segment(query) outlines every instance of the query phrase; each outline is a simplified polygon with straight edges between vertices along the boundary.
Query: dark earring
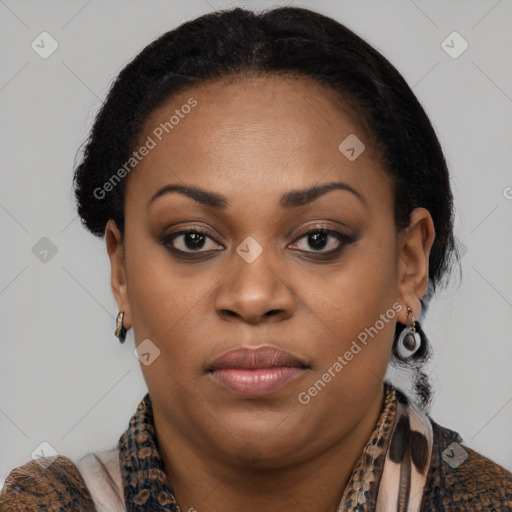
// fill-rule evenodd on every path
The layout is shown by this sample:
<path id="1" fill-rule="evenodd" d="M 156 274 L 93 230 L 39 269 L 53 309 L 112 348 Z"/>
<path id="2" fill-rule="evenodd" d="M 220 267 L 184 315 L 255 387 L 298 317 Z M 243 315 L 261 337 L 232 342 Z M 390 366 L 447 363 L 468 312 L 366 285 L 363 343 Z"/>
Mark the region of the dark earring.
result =
<path id="1" fill-rule="evenodd" d="M 396 344 L 396 353 L 401 359 L 408 360 L 418 351 L 421 346 L 421 337 L 416 328 L 416 322 L 414 314 L 411 308 L 407 304 L 407 318 L 408 324 L 401 332 Z M 408 320 L 410 316 L 412 320 Z"/>
<path id="2" fill-rule="evenodd" d="M 123 325 L 124 311 L 120 311 L 117 316 L 116 321 L 116 328 L 114 333 L 117 338 L 118 336 L 120 343 L 124 343 L 126 336 L 127 332 Z"/>

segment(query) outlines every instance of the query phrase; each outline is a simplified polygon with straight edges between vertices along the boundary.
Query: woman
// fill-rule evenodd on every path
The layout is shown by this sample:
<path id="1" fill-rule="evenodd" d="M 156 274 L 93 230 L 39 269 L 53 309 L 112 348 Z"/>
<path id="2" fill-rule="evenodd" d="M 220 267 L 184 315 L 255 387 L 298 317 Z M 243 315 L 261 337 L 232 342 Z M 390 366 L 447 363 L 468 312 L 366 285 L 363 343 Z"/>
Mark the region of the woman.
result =
<path id="1" fill-rule="evenodd" d="M 453 232 L 453 204 L 447 167 L 440 144 L 422 107 L 395 67 L 360 38 L 336 21 L 302 8 L 278 8 L 258 15 L 240 8 L 208 14 L 168 32 L 148 46 L 119 74 L 95 123 L 82 161 L 74 173 L 78 211 L 85 226 L 95 235 L 104 236 L 111 265 L 111 286 L 119 308 L 115 333 L 122 342 L 132 328 L 148 391 L 114 450 L 89 455 L 76 464 L 61 455 L 45 468 L 35 460 L 10 472 L 0 502 L 5 510 L 38 510 L 41 505 L 57 510 L 307 511 L 398 510 L 509 510 L 512 506 L 512 474 L 464 445 L 460 435 L 437 424 L 426 413 L 431 391 L 421 367 L 431 352 L 420 322 L 433 292 L 446 281 L 457 258 Z M 416 402 L 384 380 L 389 361 L 415 369 Z"/>

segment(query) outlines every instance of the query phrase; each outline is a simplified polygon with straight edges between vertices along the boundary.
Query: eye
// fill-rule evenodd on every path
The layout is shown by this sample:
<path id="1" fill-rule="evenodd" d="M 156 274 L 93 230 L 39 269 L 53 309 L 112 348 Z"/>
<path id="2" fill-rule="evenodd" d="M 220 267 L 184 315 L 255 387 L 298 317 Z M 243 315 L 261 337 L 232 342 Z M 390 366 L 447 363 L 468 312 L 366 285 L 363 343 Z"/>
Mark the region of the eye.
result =
<path id="1" fill-rule="evenodd" d="M 292 245 L 296 249 L 298 245 L 301 252 L 316 253 L 325 255 L 339 252 L 344 246 L 352 241 L 352 237 L 335 230 L 323 227 L 319 227 L 308 231 L 301 235 Z M 302 244 L 302 250 L 298 241 L 303 240 L 306 242 Z M 307 249 L 308 245 L 311 249 Z"/>
<path id="2" fill-rule="evenodd" d="M 162 241 L 171 251 L 178 253 L 192 254 L 195 253 L 208 253 L 216 250 L 220 247 L 222 248 L 216 241 L 205 232 L 194 229 L 189 229 L 187 230 L 178 231 L 165 237 Z M 208 245 L 208 239 L 210 242 Z"/>
<path id="3" fill-rule="evenodd" d="M 161 239 L 162 244 L 170 251 L 178 257 L 192 257 L 202 255 L 206 256 L 216 251 L 224 249 L 209 233 L 197 228 L 190 228 L 174 232 L 166 236 Z M 316 227 L 304 233 L 293 242 L 289 247 L 296 249 L 301 253 L 316 254 L 319 256 L 335 256 L 342 250 L 344 246 L 355 240 L 355 237 L 350 236 L 336 230 L 325 227 Z"/>

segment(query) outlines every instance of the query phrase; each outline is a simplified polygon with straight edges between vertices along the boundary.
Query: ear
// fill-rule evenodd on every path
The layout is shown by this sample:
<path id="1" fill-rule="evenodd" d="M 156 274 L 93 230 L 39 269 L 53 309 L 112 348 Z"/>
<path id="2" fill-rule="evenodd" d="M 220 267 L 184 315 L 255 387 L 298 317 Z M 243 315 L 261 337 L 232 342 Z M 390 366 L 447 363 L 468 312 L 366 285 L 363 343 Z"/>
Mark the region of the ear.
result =
<path id="1" fill-rule="evenodd" d="M 409 226 L 401 231 L 398 238 L 399 249 L 398 266 L 398 277 L 399 297 L 402 304 L 408 304 L 414 312 L 415 317 L 419 319 L 421 314 L 421 304 L 420 300 L 425 294 L 428 286 L 429 264 L 430 251 L 435 237 L 435 231 L 433 222 L 430 212 L 424 208 L 416 208 L 411 213 Z M 398 320 L 403 324 L 407 324 L 407 310 L 404 306 L 400 312 Z"/>
<path id="2" fill-rule="evenodd" d="M 114 220 L 110 218 L 106 224 L 105 235 L 106 247 L 110 261 L 111 269 L 111 288 L 120 311 L 124 311 L 123 326 L 128 330 L 131 326 L 131 313 L 127 293 L 126 271 L 124 257 L 123 237 Z"/>

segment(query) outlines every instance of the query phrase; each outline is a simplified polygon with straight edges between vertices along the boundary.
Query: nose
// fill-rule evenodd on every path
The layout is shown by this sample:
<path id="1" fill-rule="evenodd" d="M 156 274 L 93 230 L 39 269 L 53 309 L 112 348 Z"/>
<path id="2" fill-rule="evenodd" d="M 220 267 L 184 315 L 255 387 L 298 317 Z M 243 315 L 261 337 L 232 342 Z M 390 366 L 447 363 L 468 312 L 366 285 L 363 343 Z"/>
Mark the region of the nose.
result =
<path id="1" fill-rule="evenodd" d="M 293 316 L 296 306 L 296 302 L 294 294 L 286 284 L 287 279 L 282 270 L 271 264 L 270 259 L 266 257 L 268 252 L 264 250 L 255 260 L 249 263 L 236 254 L 232 269 L 221 281 L 215 299 L 215 307 L 218 314 L 225 320 L 237 320 L 252 324 L 285 320 Z"/>

